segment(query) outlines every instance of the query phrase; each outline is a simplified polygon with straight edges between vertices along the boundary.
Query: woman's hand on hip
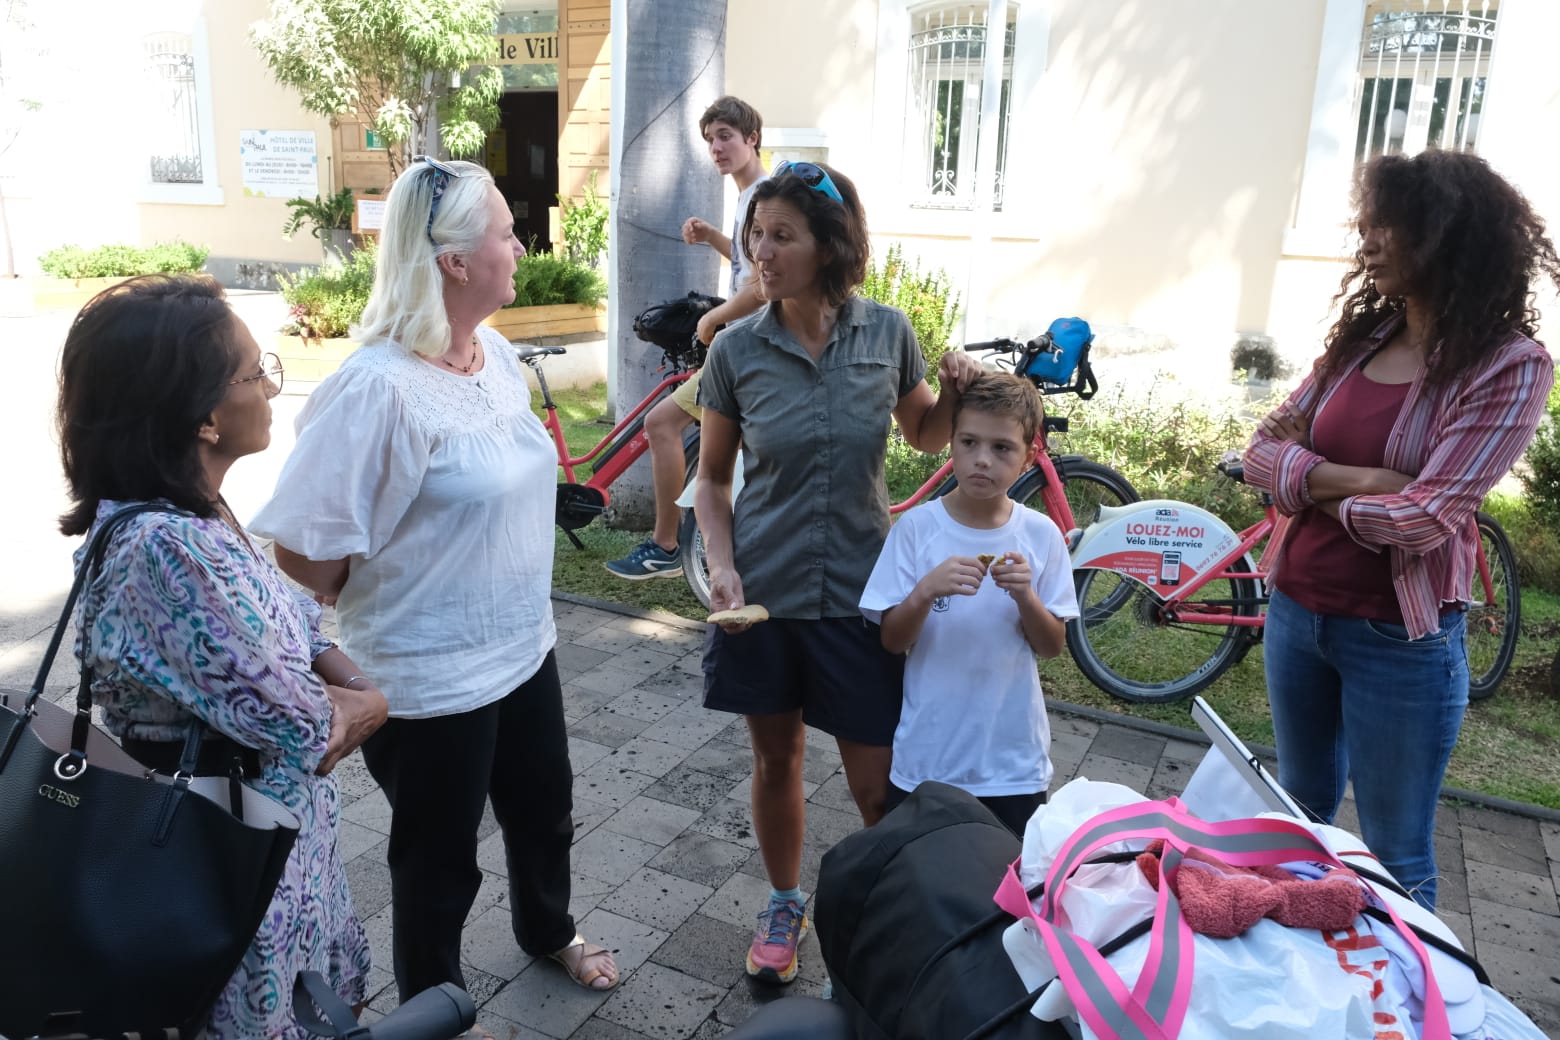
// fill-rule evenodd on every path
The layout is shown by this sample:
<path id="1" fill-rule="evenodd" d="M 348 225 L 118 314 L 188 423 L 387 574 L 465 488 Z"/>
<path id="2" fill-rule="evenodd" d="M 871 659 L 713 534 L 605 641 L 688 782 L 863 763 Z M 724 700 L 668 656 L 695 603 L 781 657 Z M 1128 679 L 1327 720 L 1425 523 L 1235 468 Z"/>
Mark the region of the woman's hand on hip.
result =
<path id="1" fill-rule="evenodd" d="M 388 716 L 388 704 L 384 695 L 378 688 L 370 686 L 360 688 L 326 685 L 326 691 L 333 706 L 328 741 L 324 756 L 315 771 L 320 776 L 328 775 L 342 759 L 354 751 L 384 723 Z"/>

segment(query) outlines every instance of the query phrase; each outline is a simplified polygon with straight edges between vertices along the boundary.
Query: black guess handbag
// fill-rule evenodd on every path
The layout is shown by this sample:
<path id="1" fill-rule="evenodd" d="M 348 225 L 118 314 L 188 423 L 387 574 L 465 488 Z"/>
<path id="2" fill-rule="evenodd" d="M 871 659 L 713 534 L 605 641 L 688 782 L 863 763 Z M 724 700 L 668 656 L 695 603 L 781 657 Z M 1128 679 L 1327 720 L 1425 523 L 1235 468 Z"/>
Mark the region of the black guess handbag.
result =
<path id="1" fill-rule="evenodd" d="M 142 504 L 119 510 L 95 531 L 30 692 L 0 690 L 0 1037 L 77 1036 L 116 1038 L 128 1034 L 182 1040 L 193 1039 L 259 929 L 297 834 L 298 822 L 281 804 L 225 777 L 196 777 L 204 726 L 194 725 L 185 744 L 176 776 L 157 775 L 122 751 L 109 735 L 90 723 L 92 670 L 83 667 L 74 713 L 41 697 L 78 597 L 99 567 L 112 532 L 132 514 L 167 507 Z"/>

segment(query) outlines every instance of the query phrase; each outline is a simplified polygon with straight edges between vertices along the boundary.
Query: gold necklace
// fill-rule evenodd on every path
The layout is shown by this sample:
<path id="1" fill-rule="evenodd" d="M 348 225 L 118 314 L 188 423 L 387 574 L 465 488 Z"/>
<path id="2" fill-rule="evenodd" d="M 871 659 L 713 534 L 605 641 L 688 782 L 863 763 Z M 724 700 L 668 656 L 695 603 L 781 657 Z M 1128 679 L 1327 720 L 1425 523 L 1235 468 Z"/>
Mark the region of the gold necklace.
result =
<path id="1" fill-rule="evenodd" d="M 469 375 L 479 356 L 479 344 L 477 336 L 473 334 L 470 341 L 472 348 L 471 360 L 463 366 L 454 364 L 441 355 L 439 361 L 453 370 L 465 375 Z"/>

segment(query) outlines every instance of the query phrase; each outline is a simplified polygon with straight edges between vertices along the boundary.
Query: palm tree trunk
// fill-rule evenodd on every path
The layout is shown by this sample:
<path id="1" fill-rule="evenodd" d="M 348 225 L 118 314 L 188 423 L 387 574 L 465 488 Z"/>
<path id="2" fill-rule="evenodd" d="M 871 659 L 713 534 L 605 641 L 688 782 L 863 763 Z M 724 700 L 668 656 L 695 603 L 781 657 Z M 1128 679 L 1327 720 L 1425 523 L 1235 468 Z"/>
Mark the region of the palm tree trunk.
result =
<path id="1" fill-rule="evenodd" d="M 624 416 L 662 379 L 660 350 L 635 338 L 631 317 L 647 306 L 695 290 L 716 291 L 720 257 L 712 248 L 687 246 L 681 239 L 681 224 L 692 214 L 720 224 L 723 188 L 703 145 L 697 122 L 704 109 L 724 92 L 726 0 L 626 0 L 626 67 L 613 73 L 624 77 L 621 147 L 617 159 L 620 181 L 613 211 L 611 262 L 619 313 L 616 323 L 616 410 Z M 613 524 L 646 527 L 654 509 L 647 456 L 613 487 Z"/>

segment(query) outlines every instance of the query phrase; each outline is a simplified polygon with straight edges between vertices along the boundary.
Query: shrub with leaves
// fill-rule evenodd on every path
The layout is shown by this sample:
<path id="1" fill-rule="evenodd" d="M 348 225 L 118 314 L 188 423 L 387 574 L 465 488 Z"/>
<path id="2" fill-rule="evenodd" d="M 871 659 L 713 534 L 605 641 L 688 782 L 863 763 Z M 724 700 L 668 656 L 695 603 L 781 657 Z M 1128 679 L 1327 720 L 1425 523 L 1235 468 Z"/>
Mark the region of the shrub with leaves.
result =
<path id="1" fill-rule="evenodd" d="M 157 273 L 188 273 L 201 270 L 209 253 L 208 248 L 181 242 L 171 242 L 142 248 L 126 244 L 109 244 L 90 250 L 72 244 L 57 248 L 40 257 L 40 266 L 45 273 L 61 278 L 76 279 L 106 277 L 126 277 Z"/>
<path id="2" fill-rule="evenodd" d="M 869 268 L 860 292 L 862 296 L 900 309 L 908 316 L 927 364 L 927 378 L 934 390 L 938 389 L 936 374 L 938 364 L 949 343 L 958 317 L 959 295 L 953 291 L 948 275 L 941 269 L 922 273 L 918 264 L 907 264 L 900 246 L 896 244 L 889 248 L 881 266 L 874 262 Z"/>
<path id="3" fill-rule="evenodd" d="M 350 327 L 360 320 L 373 285 L 377 246 L 371 242 L 340 265 L 305 269 L 295 275 L 279 274 L 277 278 L 283 298 L 290 306 L 289 322 L 282 330 L 283 334 L 300 335 L 306 338 L 335 338 L 348 336 Z"/>
<path id="4" fill-rule="evenodd" d="M 1066 452 L 1081 454 L 1117 470 L 1128 479 L 1145 499 L 1166 498 L 1188 502 L 1209 510 L 1238 530 L 1262 516 L 1258 494 L 1217 474 L 1215 467 L 1226 451 L 1242 452 L 1254 429 L 1254 423 L 1237 413 L 1235 404 L 1207 405 L 1181 396 L 1163 380 L 1157 380 L 1145 391 L 1131 394 L 1122 388 L 1084 403 L 1073 399 L 1069 407 L 1056 407 L 1057 397 L 1047 401 L 1051 411 L 1070 417 L 1070 429 L 1064 441 Z M 1269 409 L 1257 405 L 1260 414 Z"/>
<path id="5" fill-rule="evenodd" d="M 508 307 L 599 303 L 606 293 L 606 283 L 598 272 L 585 264 L 554 253 L 529 253 L 518 260 L 514 278 L 516 298 Z"/>
<path id="6" fill-rule="evenodd" d="M 1541 422 L 1536 435 L 1526 453 L 1526 469 L 1520 475 L 1527 501 L 1534 512 L 1552 526 L 1560 526 L 1560 384 L 1550 392 L 1547 415 Z"/>
<path id="7" fill-rule="evenodd" d="M 597 170 L 592 170 L 583 191 L 583 201 L 577 202 L 560 194 L 558 198 L 560 209 L 560 218 L 566 255 L 569 260 L 598 270 L 608 245 L 608 205 L 596 192 Z"/>

